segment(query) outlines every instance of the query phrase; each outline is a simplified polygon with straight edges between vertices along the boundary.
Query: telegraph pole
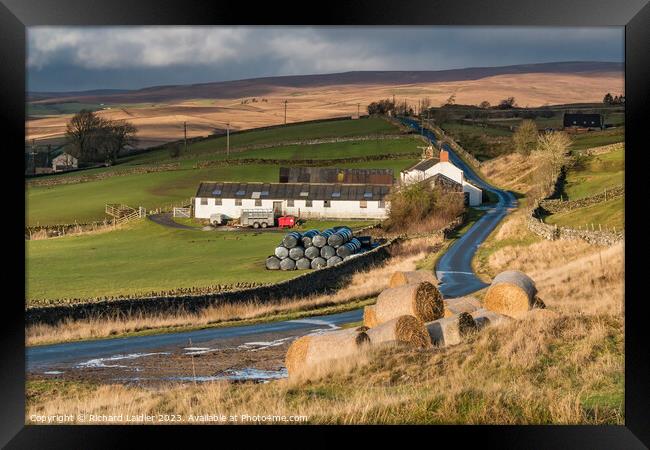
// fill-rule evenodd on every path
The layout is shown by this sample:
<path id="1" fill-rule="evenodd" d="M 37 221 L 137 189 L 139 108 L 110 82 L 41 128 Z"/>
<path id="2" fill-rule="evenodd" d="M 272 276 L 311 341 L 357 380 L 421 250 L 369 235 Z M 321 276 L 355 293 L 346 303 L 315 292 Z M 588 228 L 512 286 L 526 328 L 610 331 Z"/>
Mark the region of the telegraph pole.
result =
<path id="1" fill-rule="evenodd" d="M 184 121 L 184 153 L 188 152 L 187 151 L 187 128 L 186 121 Z"/>
<path id="2" fill-rule="evenodd" d="M 227 125 L 227 157 L 229 157 L 229 136 L 230 122 L 228 122 Z"/>
<path id="3" fill-rule="evenodd" d="M 360 117 L 360 103 L 358 103 L 357 106 L 357 111 L 358 109 L 357 115 L 359 119 Z"/>
<path id="4" fill-rule="evenodd" d="M 288 100 L 285 100 L 284 103 L 284 123 L 286 126 L 287 122 L 287 106 Z"/>

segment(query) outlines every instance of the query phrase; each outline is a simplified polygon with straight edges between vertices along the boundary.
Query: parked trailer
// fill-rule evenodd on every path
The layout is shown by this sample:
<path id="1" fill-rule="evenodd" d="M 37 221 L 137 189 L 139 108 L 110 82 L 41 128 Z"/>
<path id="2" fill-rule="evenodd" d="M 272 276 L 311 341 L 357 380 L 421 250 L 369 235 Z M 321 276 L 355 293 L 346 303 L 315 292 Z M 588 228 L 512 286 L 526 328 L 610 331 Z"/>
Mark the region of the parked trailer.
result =
<path id="1" fill-rule="evenodd" d="M 256 228 L 266 228 L 275 226 L 275 220 L 274 211 L 271 209 L 243 209 L 240 218 L 240 225 Z"/>

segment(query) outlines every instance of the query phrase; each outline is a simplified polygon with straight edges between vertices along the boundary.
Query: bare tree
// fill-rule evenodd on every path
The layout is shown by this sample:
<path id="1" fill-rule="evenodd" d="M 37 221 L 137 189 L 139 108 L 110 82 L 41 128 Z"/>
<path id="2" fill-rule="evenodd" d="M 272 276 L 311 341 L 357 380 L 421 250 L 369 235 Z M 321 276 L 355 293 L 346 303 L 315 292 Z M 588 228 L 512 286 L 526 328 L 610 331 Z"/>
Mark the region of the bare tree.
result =
<path id="1" fill-rule="evenodd" d="M 571 139 L 566 133 L 553 131 L 544 133 L 539 137 L 537 147 L 533 154 L 534 157 L 538 159 L 538 175 L 541 179 L 545 192 L 549 192 L 552 188 L 561 172 L 562 168 L 570 163 L 571 159 L 569 152 L 569 148 L 571 144 Z"/>
<path id="2" fill-rule="evenodd" d="M 513 135 L 512 140 L 514 148 L 520 153 L 524 155 L 528 155 L 536 148 L 538 139 L 538 130 L 534 120 L 523 120 Z"/>

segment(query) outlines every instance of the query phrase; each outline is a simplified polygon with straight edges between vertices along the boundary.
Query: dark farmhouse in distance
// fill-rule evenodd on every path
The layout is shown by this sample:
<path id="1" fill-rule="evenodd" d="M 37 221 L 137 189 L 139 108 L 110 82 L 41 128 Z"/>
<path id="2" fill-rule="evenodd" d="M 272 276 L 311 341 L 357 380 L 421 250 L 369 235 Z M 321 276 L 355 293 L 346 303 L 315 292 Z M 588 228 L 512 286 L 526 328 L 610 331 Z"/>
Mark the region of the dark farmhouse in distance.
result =
<path id="1" fill-rule="evenodd" d="M 354 184 L 392 185 L 394 181 L 392 169 L 344 169 L 325 167 L 281 167 L 279 174 L 279 183 L 331 183 Z"/>
<path id="2" fill-rule="evenodd" d="M 572 128 L 603 129 L 604 125 L 603 120 L 603 116 L 599 114 L 571 113 L 565 113 L 563 117 L 563 128 Z"/>

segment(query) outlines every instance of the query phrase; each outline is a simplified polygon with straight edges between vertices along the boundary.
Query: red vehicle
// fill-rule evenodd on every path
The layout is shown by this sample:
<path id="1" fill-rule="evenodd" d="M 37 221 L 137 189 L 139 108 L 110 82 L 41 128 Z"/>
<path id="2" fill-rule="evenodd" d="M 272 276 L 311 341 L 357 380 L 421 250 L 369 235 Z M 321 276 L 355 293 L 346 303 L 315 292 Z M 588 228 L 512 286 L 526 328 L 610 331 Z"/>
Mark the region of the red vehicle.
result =
<path id="1" fill-rule="evenodd" d="M 295 225 L 296 218 L 293 216 L 282 216 L 278 218 L 278 226 L 281 228 L 293 228 Z"/>

